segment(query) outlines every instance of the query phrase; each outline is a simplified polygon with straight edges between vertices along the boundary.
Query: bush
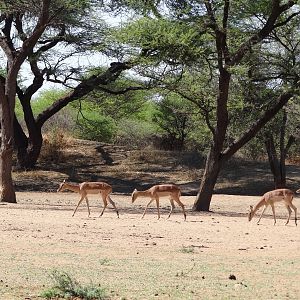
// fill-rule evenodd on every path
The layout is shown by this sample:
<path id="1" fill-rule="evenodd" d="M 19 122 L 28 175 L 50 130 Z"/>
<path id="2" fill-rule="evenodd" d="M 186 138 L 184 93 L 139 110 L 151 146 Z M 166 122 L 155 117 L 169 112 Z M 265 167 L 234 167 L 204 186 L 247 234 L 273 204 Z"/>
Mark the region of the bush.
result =
<path id="1" fill-rule="evenodd" d="M 103 142 L 107 142 L 107 143 L 111 142 L 114 136 L 116 131 L 116 127 L 114 121 L 110 117 L 106 117 L 99 114 L 91 114 L 93 113 L 87 114 L 86 119 L 81 119 L 77 121 L 77 126 L 75 134 L 79 138 L 96 141 Z"/>
<path id="2" fill-rule="evenodd" d="M 62 271 L 54 270 L 51 275 L 52 280 L 53 280 L 55 285 L 51 288 L 42 292 L 40 296 L 47 299 L 57 298 L 58 297 L 63 298 L 70 299 L 74 297 L 78 297 L 81 299 L 91 300 L 96 299 L 108 299 L 104 289 L 100 287 L 96 287 L 92 285 L 88 286 L 82 286 L 75 280 L 70 277 L 67 273 Z"/>
<path id="3" fill-rule="evenodd" d="M 44 135 L 43 141 L 43 145 L 41 151 L 40 158 L 46 161 L 58 163 L 64 160 L 64 155 L 63 151 L 67 146 L 69 142 L 69 138 L 66 135 L 63 130 L 56 128 Z"/>
<path id="4" fill-rule="evenodd" d="M 155 139 L 156 128 L 150 123 L 146 121 L 137 120 L 129 119 L 123 119 L 118 122 L 118 129 L 115 140 L 115 143 L 119 145 L 126 146 L 132 148 L 143 148 L 148 146 L 152 146 Z"/>

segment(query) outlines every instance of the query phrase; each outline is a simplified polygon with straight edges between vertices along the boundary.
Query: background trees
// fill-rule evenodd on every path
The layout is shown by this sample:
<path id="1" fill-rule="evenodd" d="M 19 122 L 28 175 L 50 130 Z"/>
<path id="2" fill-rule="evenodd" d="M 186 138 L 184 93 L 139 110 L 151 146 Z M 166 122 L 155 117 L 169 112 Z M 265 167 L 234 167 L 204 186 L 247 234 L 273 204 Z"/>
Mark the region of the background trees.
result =
<path id="1" fill-rule="evenodd" d="M 21 125 L 19 116 L 13 115 L 15 144 L 18 150 L 18 161 L 21 168 L 28 169 L 33 168 L 37 162 L 43 141 L 42 130 L 45 123 L 70 102 L 80 108 L 77 121 L 84 136 L 93 139 L 98 137 L 103 141 L 111 141 L 115 135 L 117 140 L 124 141 L 124 131 L 136 138 L 128 128 L 134 128 L 135 123 L 142 120 L 152 124 L 145 130 L 163 135 L 171 148 L 183 149 L 187 140 L 196 139 L 212 141 L 201 148 L 208 148 L 206 164 L 194 210 L 209 210 L 212 193 L 220 171 L 226 161 L 254 137 L 299 90 L 299 6 L 296 1 L 282 1 L 278 0 L 254 2 L 241 0 L 237 1 L 137 1 L 123 0 L 102 2 L 82 0 L 74 4 L 68 1 L 57 3 L 53 1 L 28 2 L 27 6 L 22 2 L 2 2 L 6 10 L 1 19 L 3 26 L 1 44 L 8 59 L 18 53 L 20 43 L 26 51 L 13 74 L 17 93 L 24 115 L 25 127 Z M 67 91 L 37 114 L 32 111 L 32 100 L 46 80 L 66 86 Z M 81 54 L 104 54 L 110 58 L 110 66 L 91 69 L 78 67 L 71 58 Z M 36 19 L 47 3 L 48 7 L 45 12 L 50 16 L 29 48 L 28 45 Z M 97 17 L 104 12 L 115 16 L 120 12 L 125 12 L 126 20 L 122 22 L 114 22 L 115 29 Z M 17 79 L 18 71 L 27 58 L 30 77 L 28 85 Z M 274 157 L 274 139 L 269 133 L 264 135 L 270 159 Z M 285 157 L 290 141 L 284 148 L 281 136 L 280 148 Z M 144 135 L 143 142 L 149 143 L 150 138 Z M 130 75 L 120 76 L 129 69 Z M 286 133 L 284 125 L 279 132 Z M 14 106 L 14 100 L 10 100 L 12 110 Z M 102 117 L 95 117 L 98 110 Z M 119 124 L 125 124 L 121 132 Z M 270 160 L 273 171 L 275 163 Z M 60 13 L 54 14 L 58 6 Z M 3 76 L 2 85 L 6 84 Z"/>
<path id="2" fill-rule="evenodd" d="M 137 72 L 142 75 L 150 78 L 160 85 L 175 91 L 194 103 L 198 105 L 210 131 L 212 140 L 198 195 L 194 206 L 194 210 L 209 210 L 212 193 L 220 171 L 225 162 L 243 146 L 256 135 L 259 130 L 292 98 L 299 86 L 299 78 L 293 72 L 289 72 L 292 79 L 293 84 L 286 85 L 278 76 L 277 82 L 273 76 L 264 78 L 265 86 L 271 87 L 276 85 L 270 104 L 260 90 L 257 94 L 252 93 L 250 100 L 247 94 L 247 86 L 240 84 L 244 81 L 252 82 L 255 77 L 252 73 L 253 58 L 272 52 L 281 53 L 270 42 L 270 36 L 276 30 L 279 35 L 279 29 L 290 22 L 299 15 L 299 8 L 294 1 L 274 1 L 255 3 L 248 1 L 201 1 L 196 3 L 192 1 L 165 1 L 163 9 L 159 1 L 148 1 L 143 7 L 142 13 L 147 14 L 145 18 L 129 24 L 120 40 L 142 49 L 148 54 L 147 61 L 143 61 Z M 244 131 L 235 136 L 230 136 L 230 125 L 236 111 L 234 107 L 243 107 L 249 101 L 260 103 L 258 111 L 242 110 L 251 122 Z M 191 85 L 180 86 L 180 83 L 185 82 L 190 78 L 195 78 L 202 78 Z M 259 85 L 252 85 L 254 89 L 259 89 Z M 202 87 L 197 90 L 197 85 Z"/>

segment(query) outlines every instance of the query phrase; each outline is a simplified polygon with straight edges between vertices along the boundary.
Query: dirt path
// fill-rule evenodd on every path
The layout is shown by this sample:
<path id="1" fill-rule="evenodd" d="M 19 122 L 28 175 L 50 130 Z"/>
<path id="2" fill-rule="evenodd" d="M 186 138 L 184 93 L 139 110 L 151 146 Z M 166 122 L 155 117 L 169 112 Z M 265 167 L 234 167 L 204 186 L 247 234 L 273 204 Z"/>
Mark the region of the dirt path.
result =
<path id="1" fill-rule="evenodd" d="M 116 195 L 112 196 L 120 210 L 120 219 L 117 219 L 114 211 L 110 208 L 99 219 L 100 205 L 96 197 L 91 197 L 91 217 L 87 218 L 87 210 L 85 206 L 80 207 L 75 217 L 71 216 L 79 195 L 69 193 L 17 193 L 18 204 L 0 204 L 0 211 L 0 299 L 37 299 L 40 292 L 52 285 L 49 275 L 53 269 L 66 271 L 82 283 L 103 284 L 112 299 L 300 299 L 300 227 L 296 227 L 293 219 L 288 226 L 284 226 L 286 215 L 285 207 L 277 207 L 278 218 L 277 225 L 273 227 L 273 222 L 269 210 L 259 226 L 252 222 L 248 222 L 246 216 L 248 205 L 256 202 L 259 197 L 216 195 L 213 199 L 210 213 L 195 213 L 190 210 L 195 197 L 181 197 L 189 212 L 185 223 L 181 211 L 177 208 L 175 214 L 166 220 L 169 208 L 169 201 L 162 201 L 162 218 L 157 220 L 156 210 L 153 206 L 143 220 L 140 219 L 146 200 L 138 199 L 136 205 L 131 205 L 129 196 Z M 229 280 L 229 274 L 236 275 L 236 280 Z M 295 198 L 295 204 L 300 208 L 300 200 Z"/>

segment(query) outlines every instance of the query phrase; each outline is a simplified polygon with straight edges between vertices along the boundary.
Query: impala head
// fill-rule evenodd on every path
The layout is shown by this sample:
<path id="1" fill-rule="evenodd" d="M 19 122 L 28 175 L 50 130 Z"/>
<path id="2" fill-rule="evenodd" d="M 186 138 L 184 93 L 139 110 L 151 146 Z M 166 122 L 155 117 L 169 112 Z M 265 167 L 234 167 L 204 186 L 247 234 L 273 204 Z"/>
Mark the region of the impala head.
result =
<path id="1" fill-rule="evenodd" d="M 66 181 L 65 178 L 61 184 L 60 184 L 58 189 L 57 192 L 63 191 L 64 190 L 64 186 Z"/>
<path id="2" fill-rule="evenodd" d="M 136 194 L 137 190 L 136 188 L 132 193 L 132 203 L 134 203 L 134 201 L 135 201 L 137 197 L 137 192 Z"/>
<path id="3" fill-rule="evenodd" d="M 250 205 L 250 210 L 248 214 L 248 220 L 251 221 L 254 215 L 253 207 L 254 206 Z"/>

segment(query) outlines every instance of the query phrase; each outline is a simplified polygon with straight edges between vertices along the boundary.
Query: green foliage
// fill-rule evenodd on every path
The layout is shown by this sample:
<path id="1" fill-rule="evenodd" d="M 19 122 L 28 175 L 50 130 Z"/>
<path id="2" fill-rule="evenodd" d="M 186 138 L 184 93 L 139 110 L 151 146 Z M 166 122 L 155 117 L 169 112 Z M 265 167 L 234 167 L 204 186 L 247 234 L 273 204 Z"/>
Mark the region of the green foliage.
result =
<path id="1" fill-rule="evenodd" d="M 167 149 L 174 149 L 181 150 L 184 148 L 186 140 L 189 134 L 194 128 L 193 116 L 193 112 L 197 110 L 192 103 L 185 102 L 181 97 L 174 93 L 169 93 L 164 96 L 162 100 L 157 103 L 158 108 L 156 113 L 154 114 L 153 119 L 167 136 L 166 142 L 168 145 Z"/>
<path id="2" fill-rule="evenodd" d="M 153 138 L 157 132 L 157 128 L 154 124 L 147 121 L 132 119 L 125 118 L 118 121 L 118 130 L 115 139 L 115 143 L 126 146 L 134 148 L 141 148 L 149 146 L 152 144 Z"/>
<path id="3" fill-rule="evenodd" d="M 67 273 L 63 271 L 54 270 L 51 275 L 51 277 L 55 285 L 51 288 L 42 292 L 40 296 L 47 299 L 51 299 L 59 297 L 68 299 L 72 299 L 75 297 L 79 297 L 80 299 L 93 300 L 100 299 L 98 300 L 104 299 L 108 299 L 106 294 L 105 289 L 91 285 L 89 286 L 83 286 L 75 280 Z"/>
<path id="4" fill-rule="evenodd" d="M 146 53 L 147 59 L 143 62 L 148 63 L 152 61 L 165 60 L 170 64 L 187 63 L 198 59 L 203 56 L 203 42 L 201 29 L 196 23 L 193 27 L 188 24 L 164 19 L 153 19 L 148 17 L 144 17 L 132 23 L 115 32 L 113 39 L 125 44 L 129 44 L 138 49 L 142 49 Z"/>
<path id="5" fill-rule="evenodd" d="M 77 127 L 75 133 L 80 138 L 97 141 L 106 142 L 111 142 L 114 135 L 116 131 L 116 126 L 114 120 L 110 117 L 99 114 L 99 111 L 86 110 L 81 112 L 81 116 L 77 120 Z"/>
<path id="6" fill-rule="evenodd" d="M 53 104 L 57 100 L 65 95 L 66 95 L 67 91 L 63 90 L 55 89 L 50 89 L 52 90 L 47 90 L 42 92 L 36 99 L 34 99 L 31 101 L 32 105 L 32 109 L 35 116 L 36 116 L 43 111 Z"/>

